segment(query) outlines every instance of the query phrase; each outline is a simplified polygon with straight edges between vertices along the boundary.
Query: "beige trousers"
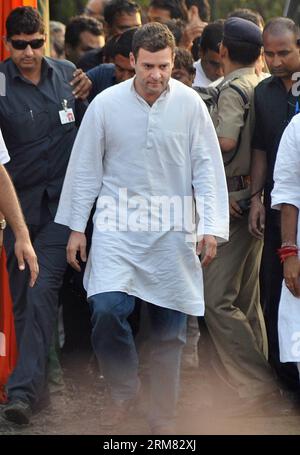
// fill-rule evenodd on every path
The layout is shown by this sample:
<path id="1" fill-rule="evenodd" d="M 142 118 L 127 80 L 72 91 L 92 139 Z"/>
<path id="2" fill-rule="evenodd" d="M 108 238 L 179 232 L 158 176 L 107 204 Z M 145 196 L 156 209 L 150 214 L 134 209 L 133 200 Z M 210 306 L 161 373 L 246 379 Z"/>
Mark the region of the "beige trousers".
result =
<path id="1" fill-rule="evenodd" d="M 237 390 L 240 397 L 255 397 L 275 391 L 276 387 L 271 369 L 266 359 L 267 355 L 267 344 L 266 331 L 262 311 L 260 305 L 259 282 L 259 272 L 263 243 L 251 236 L 248 232 L 248 224 L 247 215 L 240 220 L 232 220 L 230 228 L 230 241 L 218 247 L 217 256 L 208 267 L 204 269 L 205 313 L 205 318 L 207 326 L 218 355 L 225 370 L 229 381 Z"/>

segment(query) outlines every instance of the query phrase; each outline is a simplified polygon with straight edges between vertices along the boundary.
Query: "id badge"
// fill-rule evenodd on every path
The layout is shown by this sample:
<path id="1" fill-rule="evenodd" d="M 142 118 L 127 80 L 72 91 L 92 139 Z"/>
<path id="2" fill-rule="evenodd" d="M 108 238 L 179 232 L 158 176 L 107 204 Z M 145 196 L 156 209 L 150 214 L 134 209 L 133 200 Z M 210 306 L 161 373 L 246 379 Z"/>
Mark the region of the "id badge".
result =
<path id="1" fill-rule="evenodd" d="M 75 122 L 75 117 L 72 108 L 67 108 L 69 109 L 66 109 L 59 111 L 60 121 L 61 119 L 61 124 L 66 124 Z"/>

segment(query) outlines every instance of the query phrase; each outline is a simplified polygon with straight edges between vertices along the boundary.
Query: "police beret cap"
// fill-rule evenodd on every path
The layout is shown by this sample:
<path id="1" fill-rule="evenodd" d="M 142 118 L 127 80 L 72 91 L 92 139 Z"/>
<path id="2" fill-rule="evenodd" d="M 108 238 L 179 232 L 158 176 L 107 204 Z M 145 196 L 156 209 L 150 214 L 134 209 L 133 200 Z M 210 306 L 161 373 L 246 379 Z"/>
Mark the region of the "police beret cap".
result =
<path id="1" fill-rule="evenodd" d="M 262 33 L 260 29 L 257 25 L 250 21 L 242 18 L 236 17 L 231 17 L 225 21 L 224 26 L 224 38 L 241 42 L 243 42 L 261 46 L 263 45 L 262 37 Z"/>

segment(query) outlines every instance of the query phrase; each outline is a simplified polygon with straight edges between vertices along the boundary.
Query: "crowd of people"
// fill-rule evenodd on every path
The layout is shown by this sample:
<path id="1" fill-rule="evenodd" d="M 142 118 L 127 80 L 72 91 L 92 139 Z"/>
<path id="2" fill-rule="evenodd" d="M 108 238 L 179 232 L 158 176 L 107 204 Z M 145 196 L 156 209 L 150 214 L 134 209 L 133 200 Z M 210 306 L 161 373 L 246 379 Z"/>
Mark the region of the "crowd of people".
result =
<path id="1" fill-rule="evenodd" d="M 146 416 L 153 434 L 176 434 L 175 424 L 181 365 L 195 369 L 204 364 L 198 351 L 199 337 L 208 343 L 206 357 L 215 371 L 237 394 L 240 412 L 286 413 L 298 404 L 300 361 L 299 260 L 297 247 L 300 174 L 299 159 L 299 95 L 294 74 L 300 71 L 300 28 L 290 19 L 281 16 L 265 22 L 257 11 L 237 8 L 226 17 L 211 22 L 208 0 L 150 0 L 147 12 L 132 0 L 89 0 L 84 11 L 66 24 L 50 21 L 51 56 L 44 56 L 46 38 L 44 22 L 36 9 L 27 6 L 14 9 L 7 18 L 5 42 L 11 57 L 0 63 L 0 72 L 5 76 L 6 92 L 0 99 L 0 219 L 0 233 L 6 252 L 18 348 L 18 362 L 6 385 L 7 401 L 1 412 L 6 420 L 26 425 L 49 392 L 50 351 L 56 353 L 58 309 L 65 304 L 66 275 L 78 284 L 83 302 L 87 301 L 91 320 L 91 344 L 105 380 L 110 401 L 100 416 L 102 427 L 117 428 L 142 395 L 136 334 L 144 331 L 141 314 L 145 312 L 148 320 L 149 407 Z"/>

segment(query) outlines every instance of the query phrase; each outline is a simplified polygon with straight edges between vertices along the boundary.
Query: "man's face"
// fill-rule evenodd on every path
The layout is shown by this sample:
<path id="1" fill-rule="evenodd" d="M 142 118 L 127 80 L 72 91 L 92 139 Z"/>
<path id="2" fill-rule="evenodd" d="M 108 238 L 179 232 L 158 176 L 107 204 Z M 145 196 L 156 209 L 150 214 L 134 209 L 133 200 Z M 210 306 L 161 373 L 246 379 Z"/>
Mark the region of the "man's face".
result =
<path id="1" fill-rule="evenodd" d="M 147 15 L 149 23 L 150 22 L 155 22 L 164 23 L 171 19 L 171 15 L 169 11 L 168 10 L 154 7 L 149 7 Z"/>
<path id="2" fill-rule="evenodd" d="M 137 59 L 135 60 L 134 55 L 130 53 L 130 60 L 133 68 L 135 68 L 136 77 L 135 82 L 135 86 L 137 91 L 145 100 L 152 105 L 155 101 L 167 87 L 172 72 L 174 61 L 174 57 L 171 48 L 168 47 L 164 49 L 156 52 L 150 52 L 141 48 L 138 52 Z"/>
<path id="3" fill-rule="evenodd" d="M 205 51 L 205 52 L 201 50 L 200 52 L 201 62 L 202 67 L 205 74 L 211 81 L 215 81 L 216 80 L 223 76 L 223 70 L 221 64 L 221 59 L 220 54 L 212 50 L 209 49 Z"/>
<path id="4" fill-rule="evenodd" d="M 125 31 L 133 27 L 140 27 L 142 24 L 141 20 L 141 16 L 139 12 L 137 12 L 132 14 L 122 13 L 116 14 L 112 27 L 110 31 L 110 36 L 114 36 L 120 34 L 121 34 Z"/>
<path id="5" fill-rule="evenodd" d="M 291 79 L 292 74 L 300 70 L 300 49 L 297 44 L 295 35 L 292 32 L 286 31 L 284 33 L 276 35 L 266 32 L 263 36 L 265 60 L 271 74 L 279 77 L 283 79 Z"/>
<path id="6" fill-rule="evenodd" d="M 118 83 L 122 82 L 131 78 L 135 75 L 135 71 L 132 67 L 129 58 L 127 58 L 120 54 L 118 54 L 114 57 L 113 61 L 115 65 L 115 74 L 117 83 Z"/>
<path id="7" fill-rule="evenodd" d="M 40 48 L 34 49 L 29 45 L 23 50 L 18 50 L 13 47 L 13 41 L 26 41 L 41 40 L 47 38 L 39 32 L 30 35 L 22 33 L 23 34 L 14 35 L 6 42 L 6 46 L 10 53 L 12 60 L 21 72 L 31 72 L 40 69 L 42 59 L 44 55 L 44 43 Z"/>
<path id="8" fill-rule="evenodd" d="M 103 46 L 104 42 L 103 36 L 98 36 L 86 31 L 80 33 L 80 37 L 78 46 L 74 48 L 67 44 L 66 45 L 66 55 L 69 60 L 76 64 L 79 60 L 87 51 L 98 48 Z"/>
<path id="9" fill-rule="evenodd" d="M 102 17 L 104 6 L 104 0 L 89 0 L 86 6 L 85 10 L 85 14 L 86 14 L 97 19 L 99 19 Z"/>
<path id="10" fill-rule="evenodd" d="M 176 68 L 174 67 L 172 71 L 172 78 L 176 79 L 177 80 L 190 87 L 191 87 L 194 79 L 195 74 L 191 74 L 184 68 Z"/>

